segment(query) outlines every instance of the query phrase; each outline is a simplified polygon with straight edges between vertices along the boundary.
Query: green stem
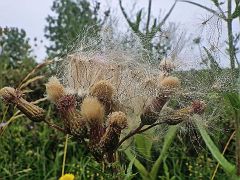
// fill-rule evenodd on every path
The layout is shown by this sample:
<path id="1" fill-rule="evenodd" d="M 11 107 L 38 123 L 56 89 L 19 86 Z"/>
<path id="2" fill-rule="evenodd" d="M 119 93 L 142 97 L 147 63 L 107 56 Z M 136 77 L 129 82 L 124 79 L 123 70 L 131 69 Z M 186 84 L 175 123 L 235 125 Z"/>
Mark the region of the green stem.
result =
<path id="1" fill-rule="evenodd" d="M 240 176 L 240 110 L 236 110 L 235 112 L 235 116 L 236 130 L 236 163 L 237 171 L 237 175 Z"/>
<path id="2" fill-rule="evenodd" d="M 233 21 L 231 15 L 232 7 L 231 0 L 228 0 L 228 5 L 227 3 L 228 9 L 227 25 L 228 31 L 228 38 L 229 54 L 230 62 L 232 73 L 232 77 L 234 81 L 235 73 L 234 73 L 235 71 L 235 57 L 234 59 L 235 55 L 233 42 L 233 38 L 232 21 Z"/>
<path id="3" fill-rule="evenodd" d="M 69 135 L 67 133 L 64 147 L 64 154 L 62 168 L 62 177 L 64 175 L 65 167 L 66 157 L 67 151 L 68 139 Z"/>

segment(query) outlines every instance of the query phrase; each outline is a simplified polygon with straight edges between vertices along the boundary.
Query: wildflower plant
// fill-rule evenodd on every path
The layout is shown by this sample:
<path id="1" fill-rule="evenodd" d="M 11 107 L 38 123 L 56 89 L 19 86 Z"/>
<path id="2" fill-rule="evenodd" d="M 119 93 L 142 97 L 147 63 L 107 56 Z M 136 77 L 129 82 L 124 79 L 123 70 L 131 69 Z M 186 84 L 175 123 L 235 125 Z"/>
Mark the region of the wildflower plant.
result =
<path id="1" fill-rule="evenodd" d="M 121 38 L 117 39 L 111 39 L 106 29 L 103 29 L 98 38 L 91 39 L 87 37 L 79 43 L 76 49 L 61 59 L 61 63 L 58 63 L 58 73 L 54 76 L 49 78 L 46 84 L 46 98 L 55 105 L 59 116 L 61 127 L 48 121 L 45 110 L 23 98 L 21 90 L 17 88 L 5 87 L 0 90 L 0 95 L 6 103 L 14 104 L 25 115 L 34 122 L 45 122 L 51 127 L 71 136 L 79 143 L 83 144 L 90 152 L 97 162 L 112 163 L 117 160 L 117 151 L 122 144 L 132 137 L 164 124 L 176 128 L 176 125 L 183 124 L 198 119 L 196 124 L 200 130 L 201 135 L 205 137 L 210 142 L 209 138 L 200 120 L 206 109 L 206 103 L 201 99 L 201 95 L 191 97 L 183 106 L 179 107 L 169 108 L 173 99 L 182 96 L 189 96 L 190 92 L 186 92 L 182 86 L 184 80 L 177 77 L 174 71 L 177 67 L 172 59 L 164 59 L 157 66 L 150 63 L 151 62 L 146 55 L 146 50 L 142 47 L 140 42 L 136 40 L 134 44 L 129 45 L 121 41 Z M 151 177 L 156 177 L 160 161 L 158 159 L 151 172 Z M 172 140 L 174 133 L 170 132 L 166 138 Z M 162 150 L 166 152 L 171 143 L 167 143 Z M 221 162 L 227 162 L 222 156 L 217 155 Z M 164 114 L 168 108 L 171 110 Z M 215 148 L 212 144 L 211 148 Z"/>

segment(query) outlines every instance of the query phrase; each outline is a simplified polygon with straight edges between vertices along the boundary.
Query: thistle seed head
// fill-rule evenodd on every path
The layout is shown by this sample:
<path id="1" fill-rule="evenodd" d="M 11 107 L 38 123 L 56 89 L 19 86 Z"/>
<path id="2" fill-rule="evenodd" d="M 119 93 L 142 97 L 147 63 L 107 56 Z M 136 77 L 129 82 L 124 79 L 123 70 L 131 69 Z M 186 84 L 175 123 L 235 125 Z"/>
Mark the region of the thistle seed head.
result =
<path id="1" fill-rule="evenodd" d="M 127 127 L 127 119 L 126 114 L 120 111 L 116 112 L 113 112 L 113 113 L 109 115 L 108 120 L 110 126 L 112 127 L 116 127 L 120 129 L 121 130 Z"/>
<path id="2" fill-rule="evenodd" d="M 57 78 L 58 77 L 52 76 L 54 77 L 49 78 L 49 80 L 46 84 L 46 87 L 47 97 L 51 102 L 56 103 L 57 103 L 58 100 L 63 96 L 64 96 L 65 92 L 65 90 L 63 86 Z"/>
<path id="3" fill-rule="evenodd" d="M 104 108 L 103 106 L 96 97 L 86 97 L 83 101 L 81 107 L 81 115 L 91 124 L 98 124 L 103 122 L 104 116 Z"/>
<path id="4" fill-rule="evenodd" d="M 107 81 L 101 80 L 103 81 L 100 81 L 93 85 L 90 89 L 90 95 L 91 95 L 98 98 L 100 100 L 105 101 L 109 101 L 111 100 L 113 95 L 113 90 L 114 92 L 112 84 Z"/>
<path id="5" fill-rule="evenodd" d="M 162 87 L 165 89 L 174 89 L 179 87 L 181 83 L 179 79 L 177 77 L 171 76 L 167 76 L 169 77 L 165 77 L 162 81 L 160 81 L 161 88 Z"/>

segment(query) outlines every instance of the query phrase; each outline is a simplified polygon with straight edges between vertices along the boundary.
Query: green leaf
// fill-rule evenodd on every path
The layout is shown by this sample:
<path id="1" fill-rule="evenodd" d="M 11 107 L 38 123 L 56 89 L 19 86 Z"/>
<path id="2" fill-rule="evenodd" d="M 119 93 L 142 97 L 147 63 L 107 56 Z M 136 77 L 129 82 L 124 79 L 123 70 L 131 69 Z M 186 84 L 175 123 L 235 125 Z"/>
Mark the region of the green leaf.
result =
<path id="1" fill-rule="evenodd" d="M 140 152 L 145 158 L 149 159 L 151 156 L 151 151 L 153 142 L 148 138 L 142 134 L 139 134 L 135 136 L 135 141 L 136 147 L 139 153 Z"/>
<path id="2" fill-rule="evenodd" d="M 127 173 L 125 177 L 124 176 L 124 180 L 130 180 L 137 174 L 132 174 L 132 170 L 133 164 L 136 158 L 133 158 L 130 162 L 127 169 Z"/>
<path id="3" fill-rule="evenodd" d="M 158 158 L 155 162 L 151 170 L 151 171 L 150 175 L 152 179 L 156 179 L 157 178 L 157 174 L 159 170 L 160 165 L 163 159 L 166 158 L 168 150 L 174 139 L 175 138 L 178 127 L 179 126 L 171 126 L 168 131 L 164 139 L 164 142 L 163 147 L 160 154 Z"/>
<path id="4" fill-rule="evenodd" d="M 137 13 L 136 18 L 136 20 L 135 25 L 134 25 L 136 29 L 139 29 L 140 24 L 142 17 L 142 10 L 144 9 L 142 9 Z"/>
<path id="5" fill-rule="evenodd" d="M 136 167 L 143 179 L 147 179 L 147 178 L 149 175 L 149 173 L 140 161 L 136 159 L 134 155 L 133 155 L 129 149 L 127 149 L 126 148 L 125 153 L 127 156 L 129 160 L 135 159 L 134 160 L 134 162 L 133 163 L 135 167 Z"/>
<path id="6" fill-rule="evenodd" d="M 226 97 L 229 101 L 231 105 L 234 109 L 240 109 L 240 98 L 238 94 L 239 93 L 235 93 L 231 92 L 233 93 L 226 93 L 225 95 L 225 99 Z"/>
<path id="7" fill-rule="evenodd" d="M 218 162 L 222 167 L 225 172 L 231 175 L 234 175 L 236 171 L 236 167 L 232 164 L 226 159 L 225 158 L 214 143 L 203 126 L 202 122 L 201 124 L 201 120 L 202 120 L 200 116 L 195 115 L 195 117 L 196 121 L 195 121 L 199 131 L 205 143 L 213 156 Z"/>
<path id="8" fill-rule="evenodd" d="M 240 15 L 240 5 L 238 5 L 235 9 L 232 15 L 233 20 L 234 18 L 238 18 Z"/>
<path id="9" fill-rule="evenodd" d="M 210 0 L 217 6 L 219 6 L 219 4 L 218 0 Z"/>

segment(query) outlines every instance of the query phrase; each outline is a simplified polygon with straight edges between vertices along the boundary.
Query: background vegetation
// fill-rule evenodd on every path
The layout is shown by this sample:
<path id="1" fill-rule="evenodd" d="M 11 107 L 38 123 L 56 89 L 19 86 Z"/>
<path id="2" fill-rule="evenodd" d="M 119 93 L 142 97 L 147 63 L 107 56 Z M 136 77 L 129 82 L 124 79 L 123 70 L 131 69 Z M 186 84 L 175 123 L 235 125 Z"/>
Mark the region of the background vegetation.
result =
<path id="1" fill-rule="evenodd" d="M 163 137 L 153 142 L 156 132 L 136 136 L 128 149 L 122 149 L 119 153 L 119 161 L 108 167 L 104 167 L 96 162 L 80 144 L 70 139 L 67 152 L 65 172 L 73 173 L 77 179 L 188 179 L 220 179 L 235 178 L 231 172 L 231 167 L 225 167 L 229 164 L 233 165 L 240 154 L 236 152 L 239 130 L 239 97 L 233 95 L 209 92 L 207 97 L 210 109 L 207 110 L 212 112 L 216 103 L 220 112 L 214 116 L 214 121 L 208 133 L 198 127 L 200 131 L 194 128 L 187 128 L 186 133 L 181 133 L 181 127 L 172 127 L 165 133 L 158 135 Z M 151 0 L 146 8 L 139 10 L 134 17 L 130 17 L 124 8 L 123 1 L 119 0 L 120 7 L 128 26 L 129 31 L 134 32 L 147 51 L 146 55 L 155 60 L 151 64 L 156 64 L 165 57 L 175 58 L 182 49 L 176 45 L 177 30 L 167 23 L 168 19 L 177 3 L 188 3 L 203 8 L 226 23 L 228 35 L 226 41 L 225 50 L 231 65 L 229 69 L 221 67 L 211 48 L 202 45 L 201 38 L 195 38 L 193 43 L 201 49 L 202 62 L 206 66 L 200 70 L 181 71 L 177 72 L 178 76 L 188 80 L 184 86 L 188 87 L 195 83 L 199 86 L 210 86 L 216 81 L 216 77 L 225 76 L 232 80 L 227 82 L 231 89 L 237 90 L 239 70 L 237 55 L 239 48 L 240 31 L 234 35 L 232 28 L 233 21 L 240 21 L 240 4 L 238 0 L 226 2 L 226 7 L 216 0 L 212 0 L 214 9 L 189 1 L 175 2 L 167 13 L 160 19 L 151 16 Z M 61 176 L 65 136 L 41 123 L 33 123 L 19 113 L 15 107 L 6 105 L 0 100 L 0 179 L 9 179 L 14 180 L 19 179 L 55 179 Z M 48 108 L 48 116 L 58 123 L 59 119 L 54 112 L 54 107 L 44 100 L 44 84 L 46 80 L 55 70 L 52 65 L 38 66 L 32 53 L 32 48 L 24 30 L 14 27 L 0 28 L 0 70 L 1 74 L 0 87 L 11 86 L 16 88 L 22 85 L 21 81 L 32 71 L 31 77 L 34 79 L 26 84 L 23 89 L 31 101 L 42 99 L 39 105 Z M 48 16 L 46 19 L 45 36 L 52 44 L 45 48 L 49 58 L 65 56 L 72 49 L 72 42 L 80 38 L 83 33 L 88 32 L 90 36 L 96 36 L 102 26 L 110 22 L 111 11 L 106 10 L 103 16 L 99 15 L 100 2 L 91 6 L 87 0 L 78 1 L 68 0 L 53 0 L 52 10 L 57 16 Z M 172 27 L 171 36 L 161 36 L 163 31 Z M 184 34 L 179 35 L 183 46 L 187 38 Z M 179 102 L 171 102 L 176 106 L 180 106 Z M 93 25 L 90 32 L 85 30 Z M 220 156 L 224 150 L 224 157 Z M 142 16 L 144 11 L 147 16 Z M 216 169 L 219 162 L 220 168 Z"/>

